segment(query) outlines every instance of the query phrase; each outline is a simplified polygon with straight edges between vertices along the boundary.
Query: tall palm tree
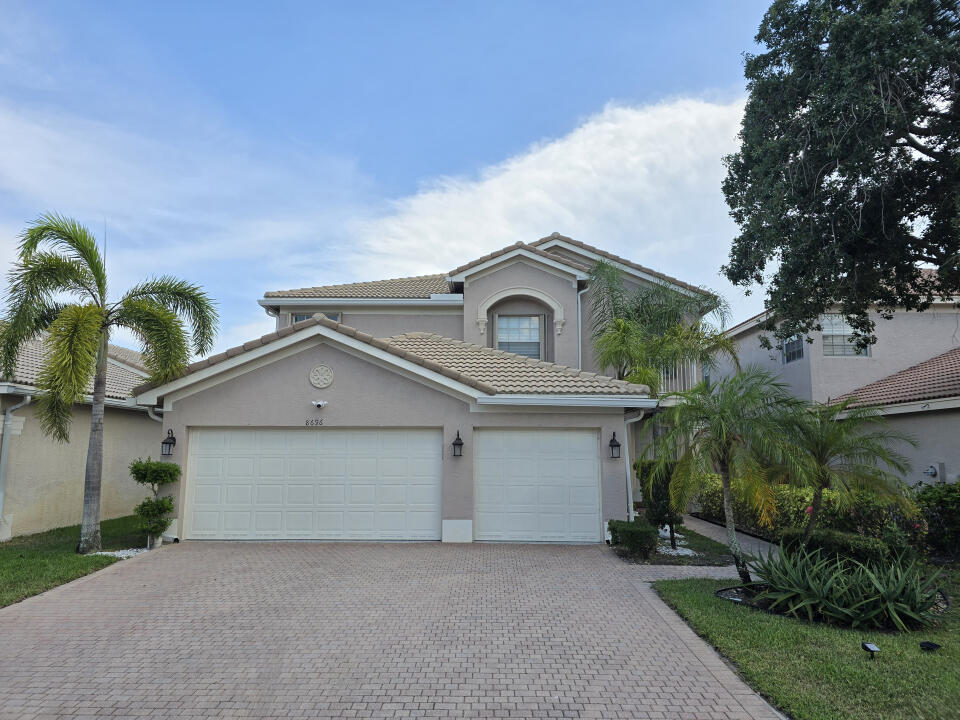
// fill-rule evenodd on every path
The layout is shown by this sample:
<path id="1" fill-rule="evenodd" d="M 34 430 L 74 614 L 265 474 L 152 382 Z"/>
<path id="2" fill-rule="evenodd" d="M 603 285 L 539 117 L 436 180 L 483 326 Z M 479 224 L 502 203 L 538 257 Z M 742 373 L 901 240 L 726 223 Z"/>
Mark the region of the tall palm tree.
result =
<path id="1" fill-rule="evenodd" d="M 670 463 L 676 458 L 670 484 L 671 499 L 676 510 L 680 512 L 711 475 L 718 475 L 721 481 L 725 522 L 729 546 L 739 574 L 744 582 L 750 582 L 749 568 L 737 539 L 731 489 L 735 486 L 759 509 L 762 522 L 769 522 L 775 510 L 772 479 L 766 469 L 766 459 L 775 458 L 792 470 L 798 463 L 790 440 L 792 425 L 803 404 L 788 393 L 786 385 L 776 381 L 772 375 L 752 365 L 739 373 L 711 384 L 701 383 L 691 390 L 673 394 L 680 401 L 664 410 L 662 426 L 667 430 L 658 440 L 656 451 L 657 464 L 650 477 L 667 470 Z"/>
<path id="2" fill-rule="evenodd" d="M 108 299 L 106 267 L 93 234 L 77 222 L 56 214 L 45 214 L 22 233 L 18 259 L 10 273 L 6 316 L 0 331 L 0 368 L 7 378 L 12 375 L 22 345 L 29 340 L 43 336 L 46 354 L 37 380 L 39 417 L 42 430 L 62 443 L 68 441 L 73 405 L 82 399 L 92 381 L 91 422 L 85 472 L 82 524 L 77 552 L 86 553 L 100 551 L 100 498 L 103 457 L 103 426 L 108 344 L 112 328 L 127 328 L 140 340 L 145 364 L 153 381 L 164 382 L 178 375 L 186 366 L 191 351 L 203 355 L 211 350 L 216 333 L 217 313 L 211 298 L 197 286 L 170 276 L 155 277 L 132 287 L 115 302 Z"/>
<path id="3" fill-rule="evenodd" d="M 603 369 L 610 369 L 618 378 L 649 385 L 654 393 L 658 392 L 661 374 L 677 367 L 680 363 L 692 361 L 705 368 L 714 367 L 720 357 L 728 357 L 739 370 L 735 342 L 706 318 L 712 317 L 722 324 L 727 317 L 727 304 L 714 293 L 681 293 L 665 283 L 654 283 L 641 286 L 631 293 L 626 288 L 622 271 L 610 262 L 600 261 L 593 266 L 590 274 L 592 307 L 591 314 L 594 351 L 597 362 Z"/>
<path id="4" fill-rule="evenodd" d="M 799 415 L 792 441 L 799 452 L 796 477 L 790 479 L 812 487 L 814 491 L 809 516 L 802 539 L 805 544 L 815 529 L 825 489 L 831 488 L 849 497 L 858 490 L 871 490 L 894 498 L 902 496 L 900 492 L 902 475 L 909 471 L 910 461 L 891 447 L 899 443 L 917 445 L 911 437 L 888 428 L 885 420 L 876 408 L 852 406 L 857 401 L 852 398 L 833 405 L 815 404 Z"/>

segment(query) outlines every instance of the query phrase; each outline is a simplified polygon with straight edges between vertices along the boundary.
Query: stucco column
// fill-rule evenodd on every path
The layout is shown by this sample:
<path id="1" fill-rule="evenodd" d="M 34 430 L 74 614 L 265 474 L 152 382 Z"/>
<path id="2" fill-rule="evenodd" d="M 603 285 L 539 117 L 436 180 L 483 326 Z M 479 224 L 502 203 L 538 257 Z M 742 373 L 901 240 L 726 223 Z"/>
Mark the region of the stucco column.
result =
<path id="1" fill-rule="evenodd" d="M 473 542 L 473 475 L 474 441 L 473 428 L 468 424 L 459 424 L 451 422 L 444 425 L 443 437 L 442 474 L 442 542 Z M 462 456 L 454 457 L 452 443 L 458 432 L 464 444 Z"/>
<path id="2" fill-rule="evenodd" d="M 604 422 L 601 428 L 600 439 L 600 457 L 603 493 L 602 502 L 602 514 L 604 525 L 608 519 L 628 520 L 627 472 L 626 465 L 630 460 L 624 458 L 621 446 L 621 458 L 617 459 L 610 458 L 609 443 L 615 431 L 618 439 L 622 444 L 626 435 L 626 426 L 621 417 Z"/>

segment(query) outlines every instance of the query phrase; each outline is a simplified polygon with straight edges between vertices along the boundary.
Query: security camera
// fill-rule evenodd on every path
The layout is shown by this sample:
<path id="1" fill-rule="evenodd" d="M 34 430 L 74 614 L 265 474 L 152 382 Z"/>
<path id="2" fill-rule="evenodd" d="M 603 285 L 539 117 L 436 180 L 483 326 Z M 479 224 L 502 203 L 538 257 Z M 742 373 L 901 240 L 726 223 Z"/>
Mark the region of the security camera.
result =
<path id="1" fill-rule="evenodd" d="M 318 409 L 322 409 L 328 405 L 328 401 L 322 400 L 315 400 L 310 403 Z"/>

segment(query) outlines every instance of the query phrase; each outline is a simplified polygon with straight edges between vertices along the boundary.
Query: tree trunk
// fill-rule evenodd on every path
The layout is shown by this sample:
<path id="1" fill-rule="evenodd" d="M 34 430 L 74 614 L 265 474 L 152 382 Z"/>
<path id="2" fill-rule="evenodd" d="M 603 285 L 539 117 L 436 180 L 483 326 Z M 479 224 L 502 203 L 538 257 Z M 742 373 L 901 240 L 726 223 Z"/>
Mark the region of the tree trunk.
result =
<path id="1" fill-rule="evenodd" d="M 805 547 L 809 540 L 816 525 L 818 514 L 822 504 L 823 492 L 824 488 L 822 484 L 818 484 L 814 492 L 811 506 L 811 510 L 805 530 L 803 534 L 801 542 Z"/>
<path id="2" fill-rule="evenodd" d="M 103 430 L 108 344 L 108 330 L 104 329 L 98 353 L 91 408 L 91 422 L 85 472 L 83 509 L 80 538 L 77 549 L 81 555 L 101 551 L 100 514 L 102 470 L 103 462 Z"/>
<path id="3" fill-rule="evenodd" d="M 723 466 L 720 471 L 725 521 L 727 531 L 729 547 L 733 555 L 736 568 L 741 579 L 745 583 L 750 583 L 752 580 L 747 563 L 737 539 L 732 503 L 731 487 L 728 467 Z"/>
<path id="4" fill-rule="evenodd" d="M 677 546 L 675 536 L 675 527 L 672 521 L 668 524 L 669 528 L 669 531 L 671 548 L 675 550 Z"/>

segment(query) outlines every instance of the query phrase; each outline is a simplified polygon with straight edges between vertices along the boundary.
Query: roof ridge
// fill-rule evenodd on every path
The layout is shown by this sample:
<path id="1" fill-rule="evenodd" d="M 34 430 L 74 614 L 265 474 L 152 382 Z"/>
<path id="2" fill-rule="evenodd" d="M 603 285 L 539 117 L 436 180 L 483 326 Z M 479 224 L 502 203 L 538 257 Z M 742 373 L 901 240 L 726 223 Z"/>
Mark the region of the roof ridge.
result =
<path id="1" fill-rule="evenodd" d="M 448 277 L 458 274 L 483 263 L 497 258 L 513 250 L 524 249 L 544 258 L 567 265 L 576 269 L 589 270 L 589 265 L 577 261 L 573 259 L 560 256 L 546 252 L 531 244 L 518 241 L 512 244 L 491 252 L 461 265 L 447 273 Z"/>

